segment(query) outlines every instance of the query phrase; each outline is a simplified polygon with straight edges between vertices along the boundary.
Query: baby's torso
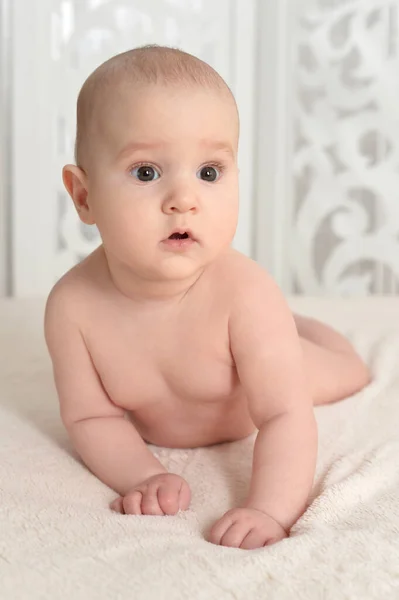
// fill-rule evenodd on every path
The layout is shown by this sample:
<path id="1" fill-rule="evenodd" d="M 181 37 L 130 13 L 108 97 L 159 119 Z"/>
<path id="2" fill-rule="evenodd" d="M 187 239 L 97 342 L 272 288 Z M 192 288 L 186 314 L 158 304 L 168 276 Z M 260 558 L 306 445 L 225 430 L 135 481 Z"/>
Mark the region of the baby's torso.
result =
<path id="1" fill-rule="evenodd" d="M 199 296 L 193 294 L 180 305 L 164 309 L 149 306 L 139 309 L 117 294 L 111 299 L 108 294 L 87 296 L 86 302 L 90 301 L 89 317 L 82 326 L 82 331 L 95 368 L 110 399 L 117 405 L 124 408 L 139 432 L 146 441 L 163 446 L 176 447 L 200 446 L 239 439 L 252 433 L 254 429 L 230 350 L 228 330 L 228 312 L 222 298 L 215 293 L 201 293 L 199 288 Z"/>

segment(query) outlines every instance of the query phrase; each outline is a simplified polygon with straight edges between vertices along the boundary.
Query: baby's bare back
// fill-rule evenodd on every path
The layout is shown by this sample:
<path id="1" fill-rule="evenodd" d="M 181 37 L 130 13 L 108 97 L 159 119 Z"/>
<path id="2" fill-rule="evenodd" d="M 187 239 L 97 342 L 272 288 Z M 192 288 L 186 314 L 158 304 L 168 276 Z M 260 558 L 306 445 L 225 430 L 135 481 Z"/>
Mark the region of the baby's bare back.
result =
<path id="1" fill-rule="evenodd" d="M 121 294 L 112 284 L 101 247 L 69 274 L 71 278 L 78 277 L 80 286 L 84 286 L 83 301 L 79 310 L 80 327 L 92 360 L 106 392 L 114 404 L 125 409 L 138 431 L 146 441 L 162 446 L 177 447 L 201 446 L 243 438 L 255 430 L 231 355 L 228 331 L 228 278 L 221 279 L 223 268 L 230 268 L 236 256 L 232 255 L 206 271 L 180 302 L 162 303 L 136 303 Z"/>

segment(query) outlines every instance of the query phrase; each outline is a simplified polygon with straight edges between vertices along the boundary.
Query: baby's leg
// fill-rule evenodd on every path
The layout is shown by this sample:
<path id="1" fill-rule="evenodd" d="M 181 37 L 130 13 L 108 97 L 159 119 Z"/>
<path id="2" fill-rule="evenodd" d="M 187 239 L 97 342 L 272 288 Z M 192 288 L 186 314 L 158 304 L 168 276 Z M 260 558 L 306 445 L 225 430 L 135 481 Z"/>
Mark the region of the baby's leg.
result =
<path id="1" fill-rule="evenodd" d="M 297 315 L 293 315 L 303 348 L 305 360 L 305 367 L 308 373 L 311 391 L 315 405 L 337 401 L 351 395 L 365 387 L 371 380 L 370 373 L 366 365 L 347 339 L 329 326 L 317 320 Z"/>

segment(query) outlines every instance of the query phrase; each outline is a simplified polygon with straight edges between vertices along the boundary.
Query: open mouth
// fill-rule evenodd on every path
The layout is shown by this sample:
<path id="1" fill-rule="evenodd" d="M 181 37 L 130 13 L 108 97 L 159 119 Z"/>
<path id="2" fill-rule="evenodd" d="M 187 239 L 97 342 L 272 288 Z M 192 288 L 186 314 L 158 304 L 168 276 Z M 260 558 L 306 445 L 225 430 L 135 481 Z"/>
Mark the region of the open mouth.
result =
<path id="1" fill-rule="evenodd" d="M 166 247 L 174 251 L 179 251 L 179 252 L 187 250 L 193 246 L 197 241 L 190 230 L 185 231 L 184 229 L 177 229 L 171 234 L 163 242 Z"/>
<path id="2" fill-rule="evenodd" d="M 182 233 L 174 233 L 167 239 L 176 240 L 180 240 L 187 239 L 190 237 L 188 233 L 186 232 Z"/>

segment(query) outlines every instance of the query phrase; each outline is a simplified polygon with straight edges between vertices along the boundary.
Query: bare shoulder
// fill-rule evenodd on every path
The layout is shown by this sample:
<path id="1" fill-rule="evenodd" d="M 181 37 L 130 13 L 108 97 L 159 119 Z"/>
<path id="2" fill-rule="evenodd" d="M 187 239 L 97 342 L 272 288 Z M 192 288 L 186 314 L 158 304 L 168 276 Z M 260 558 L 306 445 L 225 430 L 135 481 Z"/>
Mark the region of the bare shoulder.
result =
<path id="1" fill-rule="evenodd" d="M 252 356 L 250 349 L 257 353 L 267 344 L 277 348 L 281 339 L 283 344 L 296 344 L 297 335 L 294 318 L 287 301 L 273 277 L 263 268 L 253 260 L 239 253 L 233 253 L 229 259 L 229 263 L 226 269 L 229 273 L 228 278 L 231 283 L 229 301 L 229 331 L 232 349 L 235 360 L 245 357 Z"/>
<path id="2" fill-rule="evenodd" d="M 61 277 L 53 287 L 48 296 L 46 303 L 44 319 L 44 323 L 46 338 L 56 323 L 57 330 L 67 326 L 67 325 L 74 326 L 79 328 L 80 323 L 84 318 L 86 311 L 89 310 L 91 300 L 95 291 L 99 286 L 98 263 L 98 257 L 95 250 L 81 262 L 74 266 Z"/>
<path id="3" fill-rule="evenodd" d="M 260 302 L 269 305 L 276 302 L 284 302 L 284 298 L 282 293 L 275 281 L 267 271 L 254 260 L 235 250 L 231 250 L 223 256 L 216 266 L 215 273 L 215 280 L 220 287 L 229 299 L 230 306 L 238 306 L 254 302 Z"/>

